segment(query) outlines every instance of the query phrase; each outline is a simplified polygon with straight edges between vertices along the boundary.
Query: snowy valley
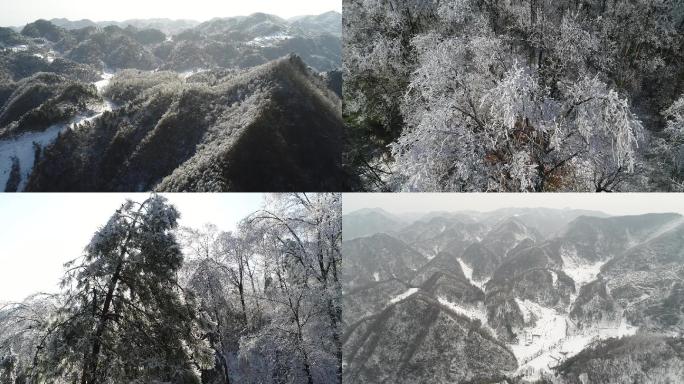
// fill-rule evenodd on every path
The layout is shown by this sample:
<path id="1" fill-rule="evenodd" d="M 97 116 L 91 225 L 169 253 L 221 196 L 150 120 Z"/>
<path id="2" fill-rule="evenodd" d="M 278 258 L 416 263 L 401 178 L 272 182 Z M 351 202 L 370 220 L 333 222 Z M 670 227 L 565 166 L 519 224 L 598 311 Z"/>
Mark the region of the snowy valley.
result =
<path id="1" fill-rule="evenodd" d="M 355 226 L 352 238 L 343 237 L 344 264 L 345 382 L 448 383 L 620 383 L 620 377 L 602 370 L 606 363 L 624 367 L 625 372 L 638 371 L 636 382 L 678 382 L 666 380 L 684 375 L 684 356 L 681 351 L 684 316 L 676 303 L 684 283 L 683 236 L 684 226 L 680 214 L 651 214 L 636 216 L 608 216 L 600 212 L 542 209 L 514 209 L 489 212 L 435 212 L 412 220 L 377 209 L 352 212 L 342 218 L 350 226 L 357 221 L 386 224 L 387 232 L 376 226 Z M 674 354 L 660 363 L 648 362 L 622 345 L 665 346 Z M 548 232 L 544 222 L 554 216 L 562 229 Z M 664 381 L 651 381 L 648 372 L 655 369 L 664 371 Z M 596 356 L 598 350 L 612 350 L 608 356 Z M 651 273 L 644 277 L 644 262 Z M 663 256 L 652 257 L 655 249 Z"/>

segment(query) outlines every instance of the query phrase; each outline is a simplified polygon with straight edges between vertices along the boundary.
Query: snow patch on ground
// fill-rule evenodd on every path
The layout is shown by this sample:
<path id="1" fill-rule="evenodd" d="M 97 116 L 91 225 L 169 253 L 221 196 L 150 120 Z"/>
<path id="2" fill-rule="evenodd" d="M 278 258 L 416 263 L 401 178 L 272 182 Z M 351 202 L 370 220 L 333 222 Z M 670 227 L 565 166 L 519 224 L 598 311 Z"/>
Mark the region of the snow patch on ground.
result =
<path id="1" fill-rule="evenodd" d="M 74 130 L 80 128 L 82 124 L 93 121 L 101 116 L 105 112 L 114 110 L 115 106 L 111 101 L 105 99 L 104 103 L 93 106 L 86 114 L 78 114 L 66 123 L 55 124 L 48 127 L 43 131 L 39 132 L 28 132 L 12 138 L 0 140 L 0 191 L 4 191 L 10 175 L 14 157 L 18 160 L 20 172 L 20 181 L 18 187 L 19 192 L 23 190 L 33 169 L 35 158 L 35 145 L 44 148 L 50 144 L 57 138 L 58 134 L 69 129 Z M 104 89 L 114 75 L 114 73 L 105 69 L 102 75 L 102 80 L 94 83 L 99 93 Z M 49 60 L 49 53 L 46 60 Z"/>
<path id="2" fill-rule="evenodd" d="M 90 114 L 80 114 L 76 116 L 68 123 L 66 125 L 69 129 L 73 130 L 77 129 L 84 123 L 91 122 L 95 120 L 104 114 L 104 112 L 111 111 L 115 108 L 115 104 L 110 101 L 105 99 L 103 104 L 98 105 L 93 108 Z"/>
<path id="3" fill-rule="evenodd" d="M 636 333 L 637 327 L 630 326 L 624 319 L 619 324 L 609 327 L 597 327 L 584 330 L 580 333 L 574 333 L 572 324 L 565 314 L 557 313 L 554 309 L 544 307 L 528 300 L 515 299 L 523 314 L 527 323 L 533 316 L 537 319 L 535 326 L 518 330 L 519 340 L 518 344 L 509 344 L 519 363 L 518 373 L 531 380 L 540 378 L 543 372 L 550 373 L 552 368 L 564 360 L 573 356 L 587 347 L 591 342 L 612 337 L 619 337 Z"/>
<path id="4" fill-rule="evenodd" d="M 515 232 L 514 237 L 515 241 L 513 246 L 508 249 L 509 251 L 517 246 L 523 241 L 527 239 L 532 239 L 532 238 L 528 233 L 526 230 L 525 232 L 521 233 Z"/>
<path id="5" fill-rule="evenodd" d="M 42 149 L 49 145 L 57 138 L 58 134 L 69 129 L 73 130 L 79 128 L 81 124 L 92 121 L 101 116 L 104 112 L 113 110 L 114 104 L 106 100 L 105 103 L 94 107 L 90 114 L 79 114 L 66 123 L 55 124 L 40 132 L 28 132 L 13 138 L 0 140 L 0 190 L 4 191 L 11 172 L 14 157 L 18 160 L 20 172 L 20 181 L 18 187 L 18 191 L 23 191 L 34 166 L 35 158 L 35 150 L 34 143 Z"/>
<path id="6" fill-rule="evenodd" d="M 294 37 L 285 33 L 278 33 L 273 35 L 254 38 L 254 39 L 246 43 L 246 44 L 250 46 L 261 47 L 267 47 L 274 46 L 276 43 L 293 38 Z"/>
<path id="7" fill-rule="evenodd" d="M 461 258 L 457 259 L 467 279 L 475 286 L 479 288 L 484 292 L 485 288 L 486 281 L 478 281 L 474 280 L 472 276 L 473 272 L 473 269 L 463 262 Z"/>
<path id="8" fill-rule="evenodd" d="M 379 281 L 379 274 L 378 272 L 374 272 L 373 275 L 374 279 L 376 282 Z"/>
<path id="9" fill-rule="evenodd" d="M 49 63 L 52 63 L 55 59 L 55 52 L 53 51 L 49 51 L 49 52 L 45 54 L 39 53 L 34 53 L 33 56 L 40 58 L 45 61 Z"/>
<path id="10" fill-rule="evenodd" d="M 575 288 L 577 292 L 584 285 L 596 279 L 596 278 L 600 272 L 601 267 L 607 262 L 605 261 L 599 261 L 592 264 L 578 258 L 574 249 L 571 252 L 563 247 L 561 250 L 560 255 L 563 262 L 563 272 L 572 278 L 575 283 Z"/>
<path id="11" fill-rule="evenodd" d="M 546 348 L 554 344 L 566 336 L 567 325 L 565 315 L 557 313 L 554 309 L 545 307 L 529 300 L 521 300 L 517 298 L 515 300 L 523 315 L 524 320 L 526 324 L 535 321 L 535 325 L 519 331 L 519 344 L 510 345 L 519 362 L 523 361 L 542 349 Z"/>
<path id="12" fill-rule="evenodd" d="M 196 69 L 184 71 L 179 73 L 180 76 L 184 79 L 186 79 L 193 75 L 204 72 L 208 71 L 208 69 L 204 69 L 201 68 L 197 69 Z"/>
<path id="13" fill-rule="evenodd" d="M 558 277 L 555 271 L 550 271 L 552 278 L 552 284 L 555 288 L 557 283 Z"/>
<path id="14" fill-rule="evenodd" d="M 12 159 L 17 158 L 20 170 L 20 181 L 18 190 L 22 191 L 33 168 L 35 157 L 34 143 L 42 148 L 54 141 L 60 132 L 66 128 L 62 123 L 48 127 L 44 132 L 28 132 L 11 139 L 0 140 L 0 190 L 4 191 L 6 187 L 9 178 L 13 163 Z"/>
<path id="15" fill-rule="evenodd" d="M 483 325 L 487 325 L 487 317 L 486 312 L 483 306 L 479 306 L 475 307 L 471 306 L 463 306 L 453 303 L 442 297 L 437 297 L 440 304 L 446 307 L 453 312 L 467 317 L 471 319 L 476 319 L 480 320 Z"/>
<path id="16" fill-rule="evenodd" d="M 102 80 L 98 81 L 94 83 L 97 89 L 98 93 L 101 93 L 103 90 L 110 82 L 115 73 L 110 71 L 104 70 L 101 76 L 102 76 Z"/>
<path id="17" fill-rule="evenodd" d="M 419 288 L 409 288 L 407 291 L 397 296 L 390 301 L 391 304 L 393 304 L 403 300 L 409 297 L 419 291 Z"/>
<path id="18" fill-rule="evenodd" d="M 20 45 L 14 46 L 8 48 L 10 51 L 15 52 L 20 52 L 27 51 L 28 49 L 28 45 L 23 45 L 24 44 Z"/>
<path id="19" fill-rule="evenodd" d="M 438 302 L 449 310 L 455 313 L 469 318 L 474 320 L 475 318 L 481 322 L 481 328 L 486 329 L 492 336 L 496 337 L 496 331 L 488 325 L 488 320 L 486 310 L 483 303 L 481 303 L 477 306 L 464 306 L 453 303 L 442 297 L 438 297 Z"/>

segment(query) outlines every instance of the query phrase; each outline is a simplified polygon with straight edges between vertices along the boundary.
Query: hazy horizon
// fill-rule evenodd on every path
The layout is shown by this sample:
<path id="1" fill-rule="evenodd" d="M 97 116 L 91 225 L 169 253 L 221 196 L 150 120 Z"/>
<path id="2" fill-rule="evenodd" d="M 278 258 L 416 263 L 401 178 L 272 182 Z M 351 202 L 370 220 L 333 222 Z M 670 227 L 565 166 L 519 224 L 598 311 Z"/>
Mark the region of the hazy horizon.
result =
<path id="1" fill-rule="evenodd" d="M 480 193 L 347 193 L 343 195 L 343 215 L 366 208 L 379 208 L 396 215 L 437 212 L 457 212 L 468 211 L 489 212 L 509 208 L 545 208 L 595 211 L 615 216 L 624 215 L 634 215 L 650 213 L 673 213 L 684 214 L 684 201 L 679 196 L 665 193 L 631 193 L 609 194 L 573 193 L 553 193 L 537 194 L 515 193 L 498 193 L 494 194 Z"/>
<path id="2" fill-rule="evenodd" d="M 244 2 L 204 0 L 193 0 L 192 7 L 188 7 L 179 0 L 141 2 L 133 0 L 121 0 L 116 3 L 116 9 L 111 9 L 98 6 L 86 0 L 57 1 L 41 0 L 25 0 L 21 2 L 6 3 L 0 6 L 0 26 L 11 27 L 19 27 L 40 19 L 46 20 L 63 18 L 72 21 L 89 20 L 95 22 L 120 22 L 136 19 L 159 19 L 186 20 L 202 22 L 216 18 L 227 17 L 246 16 L 256 13 L 263 13 L 272 14 L 285 19 L 300 16 L 317 15 L 332 11 L 341 13 L 342 7 L 341 0 L 308 0 L 298 1 L 293 4 L 276 0 L 253 0 L 249 2 Z"/>

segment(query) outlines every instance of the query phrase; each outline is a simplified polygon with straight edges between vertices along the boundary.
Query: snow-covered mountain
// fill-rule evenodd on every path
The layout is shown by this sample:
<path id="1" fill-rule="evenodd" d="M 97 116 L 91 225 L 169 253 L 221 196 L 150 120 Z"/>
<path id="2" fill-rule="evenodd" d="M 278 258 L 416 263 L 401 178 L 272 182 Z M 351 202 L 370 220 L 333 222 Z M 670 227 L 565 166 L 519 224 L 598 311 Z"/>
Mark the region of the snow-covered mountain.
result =
<path id="1" fill-rule="evenodd" d="M 349 240 L 360 237 L 370 236 L 377 233 L 392 231 L 401 228 L 406 224 L 401 219 L 390 213 L 381 209 L 364 209 L 352 212 L 343 216 L 344 239 Z"/>
<path id="2" fill-rule="evenodd" d="M 487 214 L 467 213 L 468 220 L 456 219 L 454 214 L 418 219 L 399 230 L 389 227 L 385 233 L 353 240 L 355 244 L 364 244 L 364 249 L 383 249 L 381 259 L 345 241 L 343 248 L 345 263 L 362 266 L 344 277 L 345 345 L 345 382 L 391 383 L 439 382 L 518 383 L 538 382 L 557 383 L 621 382 L 621 376 L 597 365 L 596 361 L 609 361 L 596 352 L 611 350 L 612 362 L 628 370 L 638 369 L 641 373 L 661 369 L 665 378 L 681 377 L 684 358 L 681 347 L 684 321 L 684 224 L 682 216 L 675 214 L 654 214 L 610 217 L 588 211 L 544 210 L 525 209 L 523 221 L 520 210 L 511 209 Z M 676 357 L 668 357 L 656 366 L 628 348 L 634 345 L 673 351 Z M 535 224 L 545 223 L 554 214 L 564 223 L 552 230 L 538 230 Z M 368 267 L 377 264 L 384 271 L 371 279 L 358 279 Z M 471 230 L 449 231 L 459 221 L 462 229 L 464 220 Z M 411 249 L 412 267 L 406 267 L 406 249 Z M 489 370 L 484 369 L 476 362 L 483 359 L 489 362 Z M 403 244 L 393 250 L 386 244 Z M 447 247 L 457 243 L 464 246 Z"/>
<path id="3" fill-rule="evenodd" d="M 341 92 L 341 34 L 322 29 L 341 27 L 341 14 L 329 13 L 290 21 L 259 12 L 250 16 L 216 19 L 203 23 L 159 19 L 96 23 L 85 20 L 73 22 L 63 19 L 37 20 L 22 27 L 20 31 L 0 27 L 0 191 L 118 191 L 162 190 L 321 191 L 340 190 L 342 181 L 340 152 L 342 147 Z"/>

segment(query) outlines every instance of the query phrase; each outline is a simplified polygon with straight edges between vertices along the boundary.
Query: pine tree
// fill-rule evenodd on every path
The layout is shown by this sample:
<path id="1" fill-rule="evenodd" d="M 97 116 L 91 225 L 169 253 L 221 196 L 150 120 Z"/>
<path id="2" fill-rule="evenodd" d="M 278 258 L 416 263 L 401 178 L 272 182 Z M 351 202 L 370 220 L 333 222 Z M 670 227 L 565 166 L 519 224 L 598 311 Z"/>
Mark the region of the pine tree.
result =
<path id="1" fill-rule="evenodd" d="M 196 371 L 210 363 L 207 347 L 198 337 L 196 305 L 192 295 L 184 295 L 177 282 L 177 273 L 183 262 L 183 255 L 173 232 L 177 225 L 179 212 L 161 196 L 153 195 L 142 203 L 127 201 L 94 236 L 85 250 L 81 263 L 68 265 L 69 269 L 63 281 L 66 292 L 63 307 L 59 310 L 37 359 L 37 381 L 59 377 L 84 384 L 124 382 L 148 382 L 156 380 L 176 382 L 198 382 Z"/>

